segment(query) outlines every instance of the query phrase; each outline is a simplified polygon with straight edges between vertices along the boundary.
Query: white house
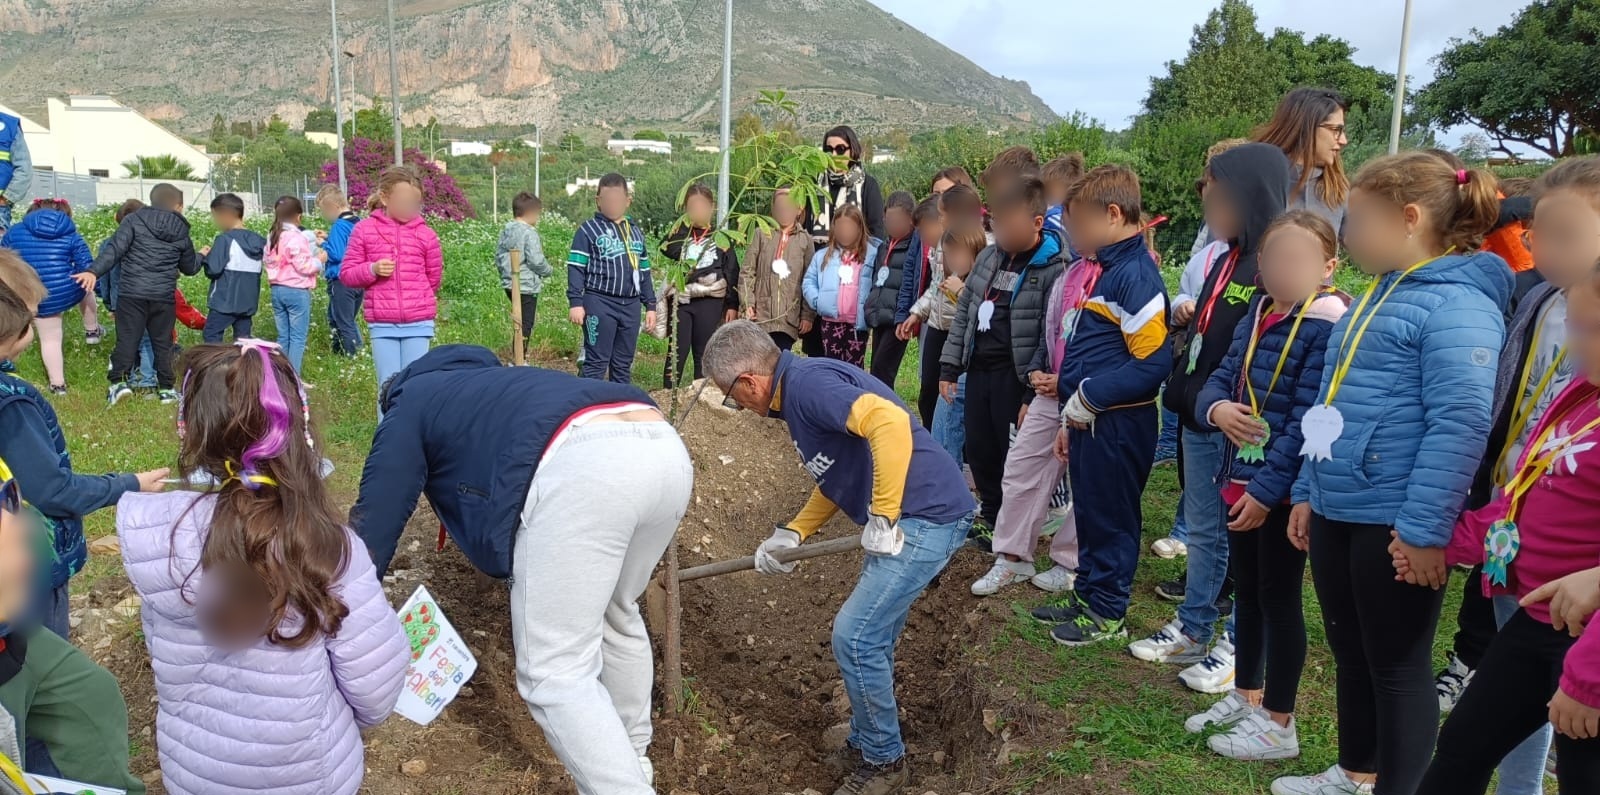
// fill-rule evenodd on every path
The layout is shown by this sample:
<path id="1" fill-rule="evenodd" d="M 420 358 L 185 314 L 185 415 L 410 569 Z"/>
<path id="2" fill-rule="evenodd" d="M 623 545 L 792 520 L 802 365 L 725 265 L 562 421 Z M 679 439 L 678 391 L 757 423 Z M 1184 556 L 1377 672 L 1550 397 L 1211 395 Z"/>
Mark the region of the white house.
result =
<path id="1" fill-rule="evenodd" d="M 613 154 L 620 154 L 631 151 L 640 151 L 666 155 L 672 155 L 672 143 L 664 141 L 625 139 L 611 139 L 606 142 L 607 149 Z"/>
<path id="2" fill-rule="evenodd" d="M 479 141 L 450 141 L 450 155 L 454 157 L 475 155 L 484 156 L 491 154 L 492 149 L 490 144 Z"/>
<path id="3" fill-rule="evenodd" d="M 576 177 L 573 181 L 566 184 L 565 189 L 566 195 L 571 196 L 581 190 L 590 190 L 597 191 L 601 177 Z M 632 193 L 634 189 L 634 180 L 628 178 L 627 183 L 628 192 Z"/>
<path id="4" fill-rule="evenodd" d="M 172 155 L 189 166 L 202 179 L 211 172 L 212 160 L 204 151 L 131 109 L 106 96 L 73 96 L 65 101 L 53 98 L 47 101 L 48 129 L 24 118 L 23 130 L 36 170 L 112 178 L 128 177 L 122 163 L 144 156 Z"/>

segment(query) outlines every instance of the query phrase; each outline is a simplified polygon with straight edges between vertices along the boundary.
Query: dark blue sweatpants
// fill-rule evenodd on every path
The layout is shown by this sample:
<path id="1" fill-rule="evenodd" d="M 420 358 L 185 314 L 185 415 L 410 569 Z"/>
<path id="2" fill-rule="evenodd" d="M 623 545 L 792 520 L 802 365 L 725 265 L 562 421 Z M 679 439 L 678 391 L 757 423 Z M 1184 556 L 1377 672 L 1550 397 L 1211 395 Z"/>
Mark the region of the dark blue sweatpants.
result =
<path id="1" fill-rule="evenodd" d="M 641 305 L 639 297 L 623 298 L 594 293 L 585 293 L 582 304 L 585 313 L 584 330 L 585 359 L 580 370 L 583 377 L 601 380 L 609 380 L 616 383 L 631 383 L 631 370 L 636 353 L 641 324 Z"/>
<path id="2" fill-rule="evenodd" d="M 1158 429 L 1158 413 L 1155 404 L 1102 412 L 1089 430 L 1069 431 L 1069 466 L 1080 549 L 1076 591 L 1098 617 L 1121 620 L 1127 611 L 1141 544 L 1142 521 L 1141 498 L 1151 470 Z"/>

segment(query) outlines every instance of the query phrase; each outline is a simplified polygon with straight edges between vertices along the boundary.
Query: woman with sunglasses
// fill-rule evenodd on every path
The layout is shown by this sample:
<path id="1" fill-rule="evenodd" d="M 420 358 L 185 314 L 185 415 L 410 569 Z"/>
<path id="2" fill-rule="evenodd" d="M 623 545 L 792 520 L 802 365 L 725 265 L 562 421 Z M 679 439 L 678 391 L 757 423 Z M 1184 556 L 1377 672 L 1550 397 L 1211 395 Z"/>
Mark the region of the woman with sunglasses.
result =
<path id="1" fill-rule="evenodd" d="M 834 211 L 846 204 L 859 207 L 866 219 L 869 235 L 880 239 L 884 237 L 884 200 L 878 181 L 864 171 L 862 144 L 852 127 L 842 125 L 829 130 L 824 138 L 822 149 L 832 160 L 833 166 L 819 178 L 819 187 L 823 195 L 823 203 L 808 220 L 808 226 L 816 243 L 820 246 L 827 243 Z"/>

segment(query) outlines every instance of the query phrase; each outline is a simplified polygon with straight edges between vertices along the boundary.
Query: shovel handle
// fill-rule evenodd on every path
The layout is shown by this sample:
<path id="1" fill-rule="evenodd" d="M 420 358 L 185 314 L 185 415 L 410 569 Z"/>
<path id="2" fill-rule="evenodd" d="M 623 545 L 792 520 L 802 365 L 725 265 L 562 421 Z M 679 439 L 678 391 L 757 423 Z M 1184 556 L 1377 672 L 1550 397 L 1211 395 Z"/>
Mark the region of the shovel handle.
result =
<path id="1" fill-rule="evenodd" d="M 778 552 L 772 556 L 783 563 L 788 563 L 861 549 L 861 541 L 859 535 L 850 535 Z M 678 577 L 680 582 L 688 581 L 748 570 L 754 570 L 756 558 L 752 555 L 735 559 L 720 561 L 680 570 Z"/>

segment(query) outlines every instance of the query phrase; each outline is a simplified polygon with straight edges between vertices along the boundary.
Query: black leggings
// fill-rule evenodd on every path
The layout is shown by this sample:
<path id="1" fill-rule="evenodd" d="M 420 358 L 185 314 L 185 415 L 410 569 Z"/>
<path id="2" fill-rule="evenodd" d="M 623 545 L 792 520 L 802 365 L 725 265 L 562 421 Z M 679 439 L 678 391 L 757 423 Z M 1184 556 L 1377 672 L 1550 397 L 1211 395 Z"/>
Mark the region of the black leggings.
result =
<path id="1" fill-rule="evenodd" d="M 1377 795 L 1414 794 L 1428 765 L 1438 730 L 1439 709 L 1432 666 L 1432 646 L 1445 592 L 1396 581 L 1388 546 L 1392 540 L 1388 526 L 1340 522 L 1313 514 L 1310 531 L 1310 560 L 1316 593 L 1322 608 L 1325 633 L 1336 664 L 1339 765 L 1349 772 L 1377 774 Z"/>
<path id="2" fill-rule="evenodd" d="M 1294 548 L 1286 535 L 1291 506 L 1274 507 L 1262 527 L 1247 532 L 1228 532 L 1229 564 L 1236 578 L 1235 607 L 1236 687 L 1243 690 L 1265 690 L 1262 707 L 1273 712 L 1292 713 L 1306 657 L 1307 640 L 1302 598 L 1306 554 Z"/>
<path id="3" fill-rule="evenodd" d="M 773 331 L 768 333 L 774 344 L 782 351 L 788 351 L 792 349 L 797 339 L 786 332 Z"/>
<path id="4" fill-rule="evenodd" d="M 925 429 L 932 430 L 933 417 L 939 398 L 939 384 L 941 368 L 940 359 L 949 332 L 927 326 L 920 343 L 921 370 L 920 375 L 920 390 L 918 398 L 918 407 Z"/>
<path id="5" fill-rule="evenodd" d="M 1491 641 L 1468 688 L 1444 724 L 1434 758 L 1418 791 L 1419 795 L 1469 795 L 1485 793 L 1495 767 L 1503 757 L 1549 720 L 1547 704 L 1558 688 L 1565 655 L 1576 641 L 1565 631 L 1559 631 L 1519 610 Z M 1554 740 L 1557 751 L 1558 782 L 1562 793 L 1600 793 L 1600 739 L 1575 740 L 1557 733 Z"/>
<path id="6" fill-rule="evenodd" d="M 895 385 L 907 346 L 906 341 L 900 340 L 896 332 L 896 325 L 889 324 L 872 328 L 870 373 L 889 387 L 891 391 L 895 389 Z"/>
<path id="7" fill-rule="evenodd" d="M 698 379 L 703 376 L 703 357 L 706 345 L 712 335 L 723 322 L 725 303 L 722 298 L 698 298 L 677 306 L 675 327 L 677 336 L 676 371 L 669 367 L 664 378 L 664 385 L 670 388 L 683 373 L 686 361 L 692 351 L 694 357 L 693 378 Z"/>
<path id="8" fill-rule="evenodd" d="M 1452 642 L 1452 651 L 1468 669 L 1476 669 L 1489 644 L 1496 633 L 1496 624 L 1492 602 L 1483 592 L 1481 582 L 1482 567 L 1477 565 L 1465 579 L 1462 602 L 1457 615 L 1457 631 Z"/>
<path id="9" fill-rule="evenodd" d="M 965 452 L 980 499 L 980 515 L 992 529 L 1002 503 L 1002 482 L 1011 429 L 1016 423 L 1023 401 L 1025 388 L 1012 368 L 1006 365 L 1002 370 L 968 370 L 965 397 Z"/>

